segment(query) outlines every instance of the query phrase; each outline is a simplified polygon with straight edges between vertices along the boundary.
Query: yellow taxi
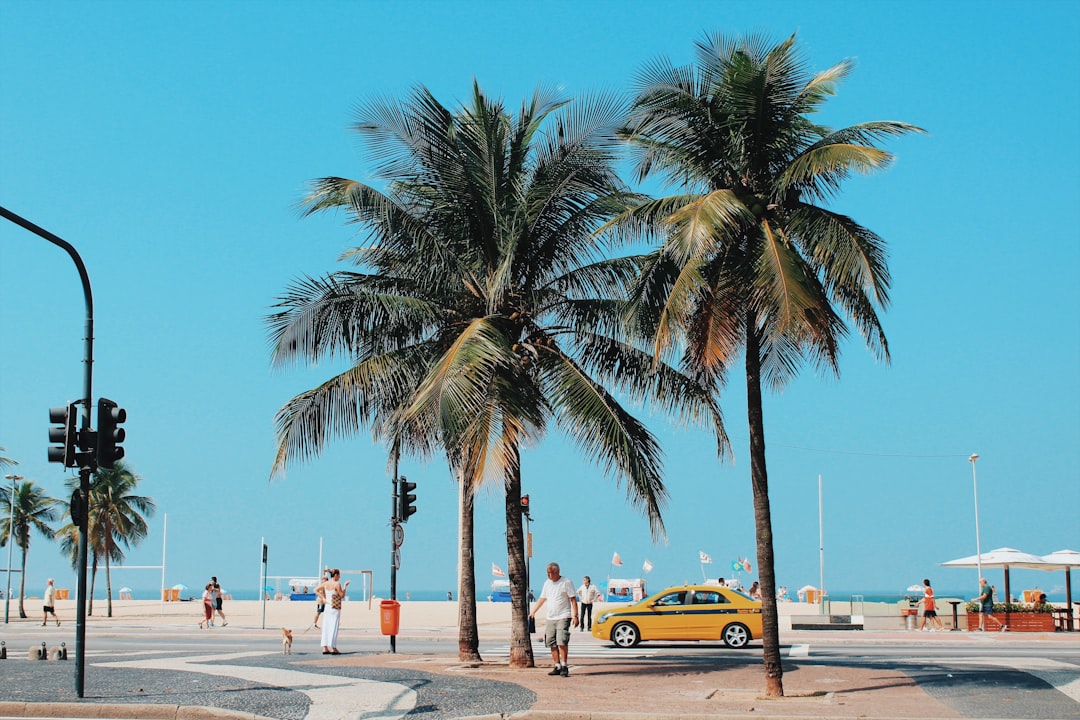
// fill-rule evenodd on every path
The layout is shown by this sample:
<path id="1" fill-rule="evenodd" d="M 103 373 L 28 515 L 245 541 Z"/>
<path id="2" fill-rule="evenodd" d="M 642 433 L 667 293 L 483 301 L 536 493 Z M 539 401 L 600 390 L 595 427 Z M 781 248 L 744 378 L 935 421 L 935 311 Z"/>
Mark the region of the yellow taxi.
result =
<path id="1" fill-rule="evenodd" d="M 728 647 L 740 648 L 762 635 L 761 603 L 735 590 L 715 585 L 689 585 L 668 588 L 635 604 L 602 612 L 593 624 L 592 635 L 598 639 L 610 641 L 620 647 L 633 647 L 642 641 L 665 640 L 722 640 Z"/>

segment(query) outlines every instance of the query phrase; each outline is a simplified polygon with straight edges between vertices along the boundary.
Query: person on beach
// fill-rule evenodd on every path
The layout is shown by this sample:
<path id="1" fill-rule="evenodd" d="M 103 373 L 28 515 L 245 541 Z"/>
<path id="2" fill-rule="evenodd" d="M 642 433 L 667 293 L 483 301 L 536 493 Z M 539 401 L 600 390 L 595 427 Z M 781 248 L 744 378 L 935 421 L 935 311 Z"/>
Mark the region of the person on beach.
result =
<path id="1" fill-rule="evenodd" d="M 571 623 L 575 624 L 579 621 L 577 598 L 573 583 L 560 575 L 560 566 L 553 562 L 547 565 L 547 576 L 539 598 L 528 618 L 534 619 L 542 606 L 548 604 L 545 632 L 545 642 L 550 649 L 555 665 L 549 675 L 568 677 L 568 647 Z"/>
<path id="2" fill-rule="evenodd" d="M 205 587 L 202 596 L 204 615 L 204 620 L 199 622 L 200 629 L 204 629 L 204 622 L 207 629 L 213 627 L 213 615 L 214 611 L 213 590 L 213 583 L 208 582 Z"/>
<path id="3" fill-rule="evenodd" d="M 308 629 L 320 629 L 319 622 L 320 616 L 324 613 L 326 600 L 325 593 L 322 588 L 322 582 L 325 582 L 330 576 L 330 569 L 325 567 L 319 585 L 315 587 L 316 603 L 316 610 L 311 627 Z"/>
<path id="4" fill-rule="evenodd" d="M 580 604 L 580 620 L 575 626 L 583 630 L 591 630 L 593 610 L 593 603 L 600 599 L 600 591 L 592 584 L 590 576 L 584 576 L 582 585 L 578 588 L 577 592 L 578 600 Z"/>
<path id="5" fill-rule="evenodd" d="M 980 578 L 980 582 L 979 595 L 975 601 L 979 603 L 980 608 L 979 617 L 979 631 L 985 631 L 987 617 L 999 625 L 999 630 L 1004 630 L 1005 626 L 992 616 L 993 610 L 993 587 L 987 583 L 986 578 Z"/>
<path id="6" fill-rule="evenodd" d="M 936 630 L 940 631 L 944 630 L 941 619 L 937 616 L 935 599 L 933 590 L 929 579 L 923 579 L 924 593 L 923 604 L 924 608 L 922 624 L 919 631 L 927 631 L 927 621 L 929 620 L 931 624 L 929 631 L 934 632 L 936 626 Z"/>
<path id="7" fill-rule="evenodd" d="M 212 576 L 211 583 L 213 586 L 213 594 L 214 612 L 218 617 L 219 615 L 222 622 L 222 627 L 227 626 L 227 623 L 225 615 L 223 611 L 223 592 L 216 576 Z"/>
<path id="8" fill-rule="evenodd" d="M 43 605 L 44 617 L 42 625 L 46 627 L 50 613 L 55 620 L 56 626 L 60 626 L 60 621 L 54 610 L 55 594 L 54 579 L 50 578 L 47 581 L 47 585 L 43 594 Z"/>
<path id="9" fill-rule="evenodd" d="M 760 601 L 761 599 L 761 593 L 760 586 L 758 581 L 754 581 L 751 586 L 748 592 L 748 596 L 753 599 Z"/>
<path id="10" fill-rule="evenodd" d="M 325 609 L 321 636 L 322 650 L 323 654 L 341 654 L 336 646 L 340 620 L 340 610 L 350 581 L 340 584 L 340 570 L 335 568 L 331 572 L 329 579 L 320 584 L 326 601 L 329 607 Z"/>

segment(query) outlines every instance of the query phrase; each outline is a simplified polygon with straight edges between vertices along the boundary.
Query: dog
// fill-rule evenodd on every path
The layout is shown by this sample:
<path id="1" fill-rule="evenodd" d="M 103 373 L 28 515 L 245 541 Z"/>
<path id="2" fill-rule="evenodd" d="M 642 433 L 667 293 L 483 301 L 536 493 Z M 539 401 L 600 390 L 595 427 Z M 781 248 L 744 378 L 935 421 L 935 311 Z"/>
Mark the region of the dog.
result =
<path id="1" fill-rule="evenodd" d="M 291 654 L 291 651 L 293 639 L 293 635 L 291 630 L 284 627 L 281 628 L 282 634 L 282 654 Z"/>

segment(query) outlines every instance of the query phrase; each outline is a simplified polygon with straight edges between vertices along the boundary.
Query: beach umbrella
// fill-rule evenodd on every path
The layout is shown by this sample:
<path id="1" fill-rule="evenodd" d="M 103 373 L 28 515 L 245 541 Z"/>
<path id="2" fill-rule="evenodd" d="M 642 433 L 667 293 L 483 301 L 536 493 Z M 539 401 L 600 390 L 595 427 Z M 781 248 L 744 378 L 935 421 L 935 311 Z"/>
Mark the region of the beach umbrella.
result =
<path id="1" fill-rule="evenodd" d="M 133 590 L 129 587 L 125 586 L 120 588 L 118 592 L 123 593 L 129 593 Z"/>
<path id="2" fill-rule="evenodd" d="M 924 589 L 924 586 L 920 584 L 913 584 L 908 586 L 906 590 L 907 593 L 917 592 L 922 593 Z"/>
<path id="3" fill-rule="evenodd" d="M 1040 557 L 1011 548 L 999 548 L 980 555 L 975 555 L 941 563 L 942 566 L 953 567 L 984 567 L 1001 568 L 1004 572 L 1006 611 L 1006 625 L 1009 618 L 1009 604 L 1011 600 L 1010 583 L 1010 568 L 1038 569 L 1043 570 L 1047 569 L 1047 563 Z"/>
<path id="4" fill-rule="evenodd" d="M 189 590 L 188 586 L 185 585 L 181 583 L 179 584 L 173 585 L 171 589 L 178 590 L 182 592 Z"/>
<path id="5" fill-rule="evenodd" d="M 1070 611 L 1071 616 L 1072 601 L 1071 584 L 1071 568 L 1080 567 L 1080 552 L 1066 549 L 1057 551 L 1048 555 L 1040 556 L 1046 565 L 1042 569 L 1049 571 L 1065 569 L 1066 574 L 1066 606 Z"/>

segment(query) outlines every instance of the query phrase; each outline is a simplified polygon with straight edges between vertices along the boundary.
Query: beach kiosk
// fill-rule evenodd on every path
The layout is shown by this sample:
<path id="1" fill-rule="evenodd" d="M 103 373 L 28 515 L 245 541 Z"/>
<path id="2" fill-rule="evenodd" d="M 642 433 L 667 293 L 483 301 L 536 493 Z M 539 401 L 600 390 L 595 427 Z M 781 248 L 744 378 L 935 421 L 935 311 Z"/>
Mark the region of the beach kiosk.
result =
<path id="1" fill-rule="evenodd" d="M 319 584 L 320 581 L 316 578 L 291 578 L 289 582 L 290 589 L 289 600 L 294 601 L 314 601 L 316 598 L 315 589 Z"/>
<path id="2" fill-rule="evenodd" d="M 612 578 L 608 580 L 608 586 L 607 593 L 605 598 L 607 602 L 637 602 L 643 599 L 646 595 L 646 580 L 641 578 L 635 579 L 618 579 Z"/>

